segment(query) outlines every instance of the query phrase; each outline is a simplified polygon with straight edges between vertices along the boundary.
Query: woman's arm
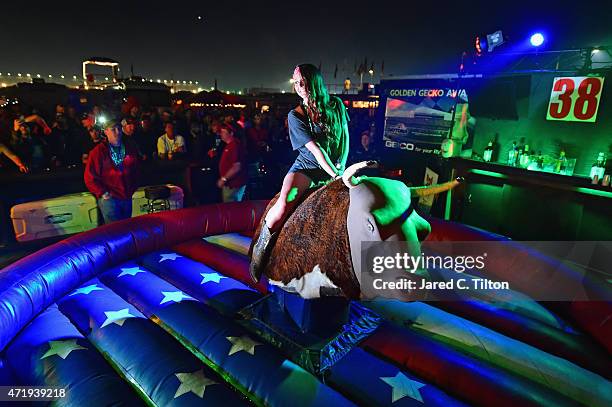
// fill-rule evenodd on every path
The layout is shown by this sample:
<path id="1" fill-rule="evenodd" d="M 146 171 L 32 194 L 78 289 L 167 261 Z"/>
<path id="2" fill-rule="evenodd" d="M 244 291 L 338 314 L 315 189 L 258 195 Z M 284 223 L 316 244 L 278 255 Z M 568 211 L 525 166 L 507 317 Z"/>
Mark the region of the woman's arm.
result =
<path id="1" fill-rule="evenodd" d="M 330 177 L 335 178 L 338 174 L 338 170 L 337 170 L 327 154 L 323 149 L 321 149 L 317 143 L 313 141 L 307 142 L 305 146 L 314 156 L 319 164 L 322 168 Z"/>

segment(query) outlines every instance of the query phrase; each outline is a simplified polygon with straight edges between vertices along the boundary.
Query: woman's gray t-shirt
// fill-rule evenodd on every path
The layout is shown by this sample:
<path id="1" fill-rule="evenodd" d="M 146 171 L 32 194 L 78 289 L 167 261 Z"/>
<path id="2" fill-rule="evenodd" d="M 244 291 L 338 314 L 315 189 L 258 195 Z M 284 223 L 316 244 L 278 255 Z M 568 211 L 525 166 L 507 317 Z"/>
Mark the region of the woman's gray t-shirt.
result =
<path id="1" fill-rule="evenodd" d="M 312 126 L 312 130 L 307 118 L 301 115 L 294 110 L 291 110 L 288 115 L 288 123 L 289 135 L 293 150 L 298 152 L 299 154 L 291 168 L 290 172 L 294 172 L 298 170 L 321 169 L 315 157 L 305 146 L 309 141 L 315 141 L 315 137 L 319 136 L 322 132 L 319 126 L 313 123 Z"/>

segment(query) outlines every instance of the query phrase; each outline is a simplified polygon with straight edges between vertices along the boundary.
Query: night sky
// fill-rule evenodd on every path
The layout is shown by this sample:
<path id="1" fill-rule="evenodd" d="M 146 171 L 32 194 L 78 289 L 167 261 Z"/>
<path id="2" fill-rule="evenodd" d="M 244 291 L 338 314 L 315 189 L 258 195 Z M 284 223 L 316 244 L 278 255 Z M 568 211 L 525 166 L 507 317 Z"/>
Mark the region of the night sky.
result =
<path id="1" fill-rule="evenodd" d="M 368 68 L 373 61 L 378 74 L 381 61 L 385 61 L 385 74 L 399 75 L 455 71 L 460 52 L 471 48 L 473 36 L 501 29 L 513 41 L 523 40 L 536 30 L 546 32 L 548 49 L 612 44 L 612 7 L 609 2 L 529 2 L 509 1 L 465 2 L 455 1 L 450 5 L 435 0 L 389 2 L 378 0 L 363 3 L 354 1 L 350 2 L 193 1 L 157 2 L 124 0 L 87 2 L 35 2 L 11 1 L 0 6 L 3 47 L 0 59 L 0 72 L 39 72 L 43 74 L 80 74 L 81 61 L 88 56 L 104 56 L 119 60 L 124 75 L 129 74 L 132 63 L 136 74 L 151 78 L 197 80 L 204 86 L 210 86 L 217 77 L 221 89 L 235 90 L 257 86 L 290 89 L 288 81 L 295 65 L 302 62 L 321 63 L 327 83 L 340 83 L 348 75 L 357 80 L 353 73 L 354 63 L 368 57 Z M 333 79 L 335 64 L 339 66 L 338 77 Z"/>

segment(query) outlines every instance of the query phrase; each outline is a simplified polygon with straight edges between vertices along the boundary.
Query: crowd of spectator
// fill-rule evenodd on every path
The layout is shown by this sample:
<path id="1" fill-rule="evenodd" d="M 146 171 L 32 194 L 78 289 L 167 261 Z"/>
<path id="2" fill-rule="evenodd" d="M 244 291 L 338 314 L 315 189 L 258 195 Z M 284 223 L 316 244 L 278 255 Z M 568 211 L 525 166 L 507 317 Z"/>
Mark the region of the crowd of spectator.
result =
<path id="1" fill-rule="evenodd" d="M 292 157 L 285 121 L 267 113 L 249 115 L 245 112 L 228 111 L 196 112 L 191 110 L 145 109 L 133 105 L 120 119 L 122 134 L 136 144 L 142 160 L 168 160 L 183 159 L 198 162 L 209 160 L 211 156 L 210 150 L 219 148 L 222 142 L 218 127 L 225 125 L 230 127 L 246 149 L 249 162 L 258 162 L 272 158 L 282 161 L 290 161 Z M 105 139 L 101 122 L 107 116 L 117 116 L 116 112 L 97 106 L 80 113 L 74 108 L 57 104 L 54 117 L 45 119 L 34 109 L 24 112 L 18 107 L 0 109 L 0 152 L 7 157 L 23 172 L 83 165 L 87 163 L 89 152 L 99 143 Z M 10 168 L 11 164 L 4 159 L 0 165 Z"/>
<path id="2" fill-rule="evenodd" d="M 19 171 L 24 173 L 51 171 L 57 168 L 86 168 L 93 149 L 98 145 L 108 141 L 104 129 L 104 120 L 115 120 L 125 142 L 135 148 L 139 161 L 157 162 L 170 161 L 182 161 L 201 164 L 218 169 L 217 187 L 221 188 L 224 199 L 240 200 L 245 192 L 243 187 L 247 181 L 265 174 L 279 183 L 296 156 L 290 142 L 287 123 L 287 112 L 276 111 L 252 112 L 245 110 L 199 110 L 181 109 L 181 105 L 173 108 L 144 108 L 136 104 L 112 108 L 96 106 L 78 112 L 74 106 L 57 104 L 52 114 L 44 116 L 35 109 L 17 105 L 0 108 L 0 170 Z M 373 147 L 373 129 L 371 116 L 352 116 L 349 124 L 352 144 L 349 162 L 376 159 L 378 155 Z M 240 168 L 236 169 L 235 162 L 240 162 Z"/>

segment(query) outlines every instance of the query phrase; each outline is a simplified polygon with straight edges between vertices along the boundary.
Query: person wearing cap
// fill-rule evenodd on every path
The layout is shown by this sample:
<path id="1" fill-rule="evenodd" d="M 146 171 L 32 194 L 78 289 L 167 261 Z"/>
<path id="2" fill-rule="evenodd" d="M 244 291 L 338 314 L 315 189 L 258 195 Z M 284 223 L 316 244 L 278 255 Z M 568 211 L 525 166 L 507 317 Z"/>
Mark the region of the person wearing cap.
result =
<path id="1" fill-rule="evenodd" d="M 123 141 L 134 146 L 138 152 L 139 158 L 142 160 L 147 160 L 147 155 L 143 151 L 140 146 L 137 142 L 136 137 L 136 131 L 137 121 L 133 117 L 129 116 L 121 120 L 121 125 L 123 136 Z"/>
<path id="2" fill-rule="evenodd" d="M 130 117 L 125 117 L 121 122 L 122 131 L 124 136 L 132 138 L 131 137 L 135 134 L 136 126 L 136 121 L 134 118 Z"/>
<path id="3" fill-rule="evenodd" d="M 247 179 L 246 153 L 240 140 L 235 135 L 234 130 L 230 125 L 222 124 L 219 128 L 219 135 L 225 144 L 219 163 L 219 173 L 220 177 L 217 182 L 217 186 L 222 189 L 222 194 L 223 202 L 238 202 L 242 201 L 245 191 L 248 178 Z"/>
<path id="4" fill-rule="evenodd" d="M 81 114 L 80 121 L 80 127 L 78 124 L 72 131 L 70 140 L 66 145 L 67 164 L 74 165 L 86 164 L 87 162 L 90 151 L 99 143 L 103 140 L 102 136 L 99 129 L 95 127 L 95 117 L 89 112 L 85 112 Z"/>
<path id="5" fill-rule="evenodd" d="M 101 125 L 107 140 L 99 144 L 90 152 L 84 175 L 85 184 L 90 192 L 96 196 L 105 224 L 131 217 L 132 207 L 132 196 L 138 185 L 138 171 L 139 163 L 138 152 L 132 143 L 126 143 L 122 138 L 122 134 L 119 123 L 113 119 L 109 119 Z"/>

